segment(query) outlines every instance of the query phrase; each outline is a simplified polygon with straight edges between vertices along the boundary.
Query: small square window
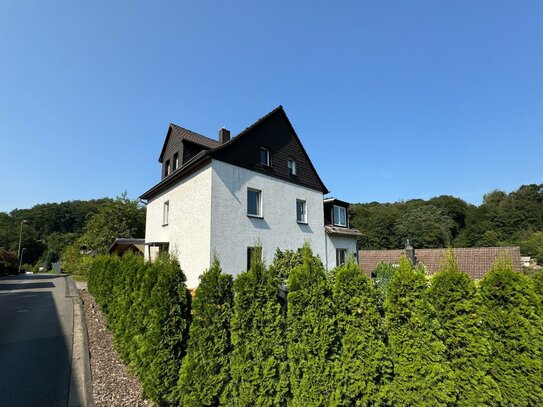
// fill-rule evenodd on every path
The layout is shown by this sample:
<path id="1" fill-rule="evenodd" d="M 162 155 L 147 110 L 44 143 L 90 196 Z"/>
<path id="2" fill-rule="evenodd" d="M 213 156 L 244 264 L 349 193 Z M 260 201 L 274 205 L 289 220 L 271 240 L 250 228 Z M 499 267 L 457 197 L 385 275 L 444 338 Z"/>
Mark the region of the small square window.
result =
<path id="1" fill-rule="evenodd" d="M 173 157 L 173 171 L 175 171 L 178 167 L 179 169 L 179 160 L 178 153 L 175 153 Z"/>
<path id="2" fill-rule="evenodd" d="M 300 223 L 307 223 L 307 212 L 306 201 L 302 200 L 296 200 L 296 214 L 297 222 Z"/>
<path id="3" fill-rule="evenodd" d="M 261 191 L 249 188 L 247 191 L 247 216 L 262 217 L 262 206 Z"/>
<path id="4" fill-rule="evenodd" d="M 260 164 L 267 166 L 270 166 L 270 155 L 269 150 L 263 147 L 261 147 L 260 152 Z"/>
<path id="5" fill-rule="evenodd" d="M 347 251 L 346 249 L 336 249 L 336 266 L 340 266 L 345 264 Z"/>
<path id="6" fill-rule="evenodd" d="M 347 227 L 346 208 L 344 207 L 334 205 L 333 208 L 333 224 L 337 226 L 340 226 Z"/>
<path id="7" fill-rule="evenodd" d="M 163 207 L 163 226 L 164 226 L 168 225 L 169 217 L 169 201 L 165 201 Z"/>
<path id="8" fill-rule="evenodd" d="M 289 175 L 296 175 L 296 160 L 292 159 L 288 159 L 288 161 L 287 162 Z"/>

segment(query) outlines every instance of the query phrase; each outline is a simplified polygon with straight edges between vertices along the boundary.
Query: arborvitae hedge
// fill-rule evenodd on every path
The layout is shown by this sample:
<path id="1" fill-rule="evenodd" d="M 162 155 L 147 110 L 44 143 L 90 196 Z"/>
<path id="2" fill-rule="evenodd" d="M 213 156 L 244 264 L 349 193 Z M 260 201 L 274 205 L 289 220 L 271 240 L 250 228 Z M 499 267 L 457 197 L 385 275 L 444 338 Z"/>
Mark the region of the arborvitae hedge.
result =
<path id="1" fill-rule="evenodd" d="M 388 404 L 396 406 L 445 406 L 454 402 L 454 383 L 451 379 L 451 372 L 445 361 L 445 347 L 438 335 L 440 328 L 433 309 L 426 297 L 427 281 L 423 274 L 414 270 L 409 260 L 404 256 L 400 261 L 398 268 L 388 287 L 387 297 L 384 305 L 386 317 L 385 323 L 388 334 L 388 350 L 393 366 L 393 380 L 381 389 Z"/>
<path id="2" fill-rule="evenodd" d="M 534 289 L 536 293 L 539 297 L 540 303 L 539 301 L 541 314 L 543 317 L 543 271 L 541 271 L 534 275 L 533 280 Z"/>
<path id="3" fill-rule="evenodd" d="M 542 351 L 543 339 L 539 300 L 528 277 L 513 271 L 510 261 L 501 260 L 494 265 L 490 272 L 486 274 L 480 284 L 480 290 L 482 298 L 482 306 L 483 328 L 489 336 L 491 351 L 490 359 L 491 363 L 490 374 L 499 386 L 502 396 L 502 405 L 521 406 L 538 406 L 543 405 L 542 375 L 543 371 Z"/>
<path id="4" fill-rule="evenodd" d="M 383 328 L 382 319 L 379 313 L 379 293 L 370 279 L 364 275 L 358 265 L 352 259 L 343 266 L 336 269 L 333 290 L 333 295 L 337 316 L 337 324 L 340 341 L 340 346 L 334 370 L 334 377 L 336 388 L 330 405 L 337 406 L 367 406 L 379 404 L 378 389 L 385 369 L 389 367 L 386 360 L 386 349 L 383 340 Z"/>
<path id="5" fill-rule="evenodd" d="M 432 277 L 429 292 L 429 298 L 436 312 L 436 316 L 441 326 L 441 337 L 446 347 L 446 359 L 452 371 L 454 383 L 455 405 L 462 406 L 486 406 L 499 404 L 501 400 L 501 394 L 497 385 L 489 374 L 490 366 L 490 346 L 481 324 L 480 303 L 475 284 L 466 273 L 459 271 L 454 253 L 451 249 L 443 261 L 439 272 Z"/>
<path id="6" fill-rule="evenodd" d="M 288 284 L 288 330 L 287 339 L 288 343 L 289 371 L 292 398 L 289 404 L 296 407 L 327 406 L 334 391 L 336 383 L 333 373 L 334 361 L 337 355 L 337 335 L 335 323 L 335 314 L 329 285 L 327 281 L 324 269 L 319 259 L 312 256 L 311 249 L 306 245 L 303 250 L 303 264 L 294 268 L 289 275 Z"/>
<path id="7" fill-rule="evenodd" d="M 141 379 L 145 395 L 153 400 L 159 405 L 176 405 L 176 387 L 181 363 L 186 347 L 187 329 L 190 319 L 190 298 L 185 285 L 185 277 L 176 261 L 163 256 L 153 263 L 145 263 L 141 257 L 127 255 L 121 258 L 114 256 L 99 256 L 94 259 L 89 278 L 89 289 L 108 318 L 108 323 L 114 337 L 115 344 L 123 358 Z"/>
<path id="8" fill-rule="evenodd" d="M 233 280 L 231 275 L 222 274 L 219 262 L 216 257 L 209 270 L 205 271 L 201 277 L 193 304 L 193 316 L 188 344 L 187 354 L 182 364 L 178 387 L 181 406 L 193 407 L 202 406 L 215 406 L 219 405 L 220 398 L 229 379 L 229 358 L 231 350 L 230 329 L 230 323 L 233 301 Z"/>
<path id="9" fill-rule="evenodd" d="M 285 318 L 279 300 L 279 281 L 276 275 L 264 266 L 261 257 L 261 250 L 256 249 L 249 271 L 241 273 L 234 282 L 235 295 L 231 329 L 232 351 L 230 363 L 230 382 L 222 399 L 222 404 L 236 406 L 284 406 L 288 387 L 286 372 L 285 325 Z"/>

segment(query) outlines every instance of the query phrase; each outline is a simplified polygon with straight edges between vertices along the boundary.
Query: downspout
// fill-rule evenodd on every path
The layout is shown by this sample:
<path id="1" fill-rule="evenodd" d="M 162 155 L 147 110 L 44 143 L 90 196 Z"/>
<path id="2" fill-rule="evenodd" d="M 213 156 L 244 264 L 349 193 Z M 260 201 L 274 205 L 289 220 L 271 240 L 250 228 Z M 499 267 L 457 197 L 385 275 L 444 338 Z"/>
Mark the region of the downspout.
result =
<path id="1" fill-rule="evenodd" d="M 326 270 L 328 270 L 328 258 L 327 241 L 327 236 L 326 229 L 323 231 L 325 232 L 324 236 L 325 240 L 325 258 Z"/>

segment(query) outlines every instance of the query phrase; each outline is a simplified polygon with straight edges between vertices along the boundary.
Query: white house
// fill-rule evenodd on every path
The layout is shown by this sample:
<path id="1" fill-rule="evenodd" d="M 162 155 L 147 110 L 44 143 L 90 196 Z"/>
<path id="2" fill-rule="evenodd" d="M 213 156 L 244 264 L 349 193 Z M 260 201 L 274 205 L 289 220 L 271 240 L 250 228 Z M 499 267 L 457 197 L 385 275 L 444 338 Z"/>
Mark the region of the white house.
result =
<path id="1" fill-rule="evenodd" d="M 316 171 L 283 109 L 279 106 L 232 139 L 228 130 L 221 129 L 217 141 L 170 123 L 159 161 L 162 165 L 162 180 L 139 198 L 147 201 L 145 258 L 154 258 L 159 251 L 166 250 L 177 256 L 186 275 L 188 287 L 197 287 L 199 275 L 209 267 L 214 255 L 219 257 L 223 271 L 235 275 L 247 269 L 252 248 L 259 242 L 262 246 L 263 256 L 266 263 L 272 262 L 276 248 L 297 250 L 308 240 L 315 254 L 319 255 L 326 267 L 331 268 L 345 261 L 346 255 L 356 253 L 356 241 L 360 233 L 349 226 L 348 203 L 331 198 L 323 199 L 328 191 Z"/>

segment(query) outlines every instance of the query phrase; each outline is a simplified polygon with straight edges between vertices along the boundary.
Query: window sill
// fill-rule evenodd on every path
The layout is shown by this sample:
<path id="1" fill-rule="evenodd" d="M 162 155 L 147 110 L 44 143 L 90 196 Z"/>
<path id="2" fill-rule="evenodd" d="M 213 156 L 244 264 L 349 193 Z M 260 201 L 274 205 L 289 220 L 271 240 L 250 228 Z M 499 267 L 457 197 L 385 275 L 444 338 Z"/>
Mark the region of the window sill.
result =
<path id="1" fill-rule="evenodd" d="M 308 222 L 304 221 L 297 221 L 298 224 L 304 225 L 308 225 Z"/>
<path id="2" fill-rule="evenodd" d="M 333 226 L 338 227 L 347 228 L 347 225 L 335 224 L 334 222 Z"/>
<path id="3" fill-rule="evenodd" d="M 263 219 L 263 216 L 259 215 L 249 214 L 247 214 L 247 217 L 261 219 Z"/>

